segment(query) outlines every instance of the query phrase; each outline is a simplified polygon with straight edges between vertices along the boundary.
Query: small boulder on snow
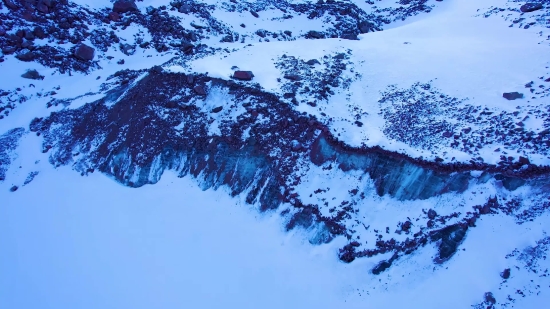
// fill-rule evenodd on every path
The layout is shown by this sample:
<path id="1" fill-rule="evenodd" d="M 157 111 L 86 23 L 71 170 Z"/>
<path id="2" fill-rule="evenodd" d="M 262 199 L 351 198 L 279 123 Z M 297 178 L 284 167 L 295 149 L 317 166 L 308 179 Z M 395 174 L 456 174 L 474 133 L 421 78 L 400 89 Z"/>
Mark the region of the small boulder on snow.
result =
<path id="1" fill-rule="evenodd" d="M 131 11 L 136 11 L 138 10 L 137 6 L 133 0 L 118 0 L 114 2 L 113 7 L 113 11 L 119 13 L 125 13 Z"/>
<path id="2" fill-rule="evenodd" d="M 507 93 L 503 93 L 503 98 L 507 99 L 508 100 L 514 100 L 523 98 L 523 94 L 522 94 L 518 92 L 511 92 Z"/>
<path id="3" fill-rule="evenodd" d="M 526 13 L 535 11 L 539 10 L 543 8 L 543 5 L 540 3 L 526 3 L 520 7 L 520 11 Z"/>
<path id="4" fill-rule="evenodd" d="M 254 76 L 254 74 L 250 71 L 235 71 L 233 75 L 233 78 L 240 80 L 251 81 Z"/>
<path id="5" fill-rule="evenodd" d="M 34 70 L 27 70 L 23 75 L 22 73 L 21 77 L 29 79 L 38 80 L 43 80 L 44 78 L 44 76 L 40 75 L 39 72 L 33 69 Z"/>
<path id="6" fill-rule="evenodd" d="M 88 61 L 92 60 L 95 56 L 95 49 L 83 43 L 78 45 L 75 49 L 74 53 L 75 57 L 81 60 Z"/>

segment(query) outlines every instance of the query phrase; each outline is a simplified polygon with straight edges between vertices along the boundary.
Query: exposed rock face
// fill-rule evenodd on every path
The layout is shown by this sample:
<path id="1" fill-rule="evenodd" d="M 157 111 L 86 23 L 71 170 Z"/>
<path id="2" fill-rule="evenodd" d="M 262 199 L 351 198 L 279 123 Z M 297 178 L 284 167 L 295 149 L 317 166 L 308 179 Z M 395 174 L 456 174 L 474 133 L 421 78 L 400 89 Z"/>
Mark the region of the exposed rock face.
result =
<path id="1" fill-rule="evenodd" d="M 467 188 L 470 177 L 468 173 L 436 172 L 428 169 L 424 169 L 420 166 L 413 163 L 391 158 L 382 154 L 378 154 L 375 152 L 363 155 L 340 149 L 326 139 L 322 135 L 312 146 L 311 157 L 311 161 L 315 164 L 321 165 L 328 160 L 334 160 L 338 167 L 345 171 L 352 170 L 362 170 L 369 174 L 371 178 L 375 180 L 376 189 L 379 195 L 389 194 L 394 197 L 400 200 L 415 199 L 425 199 L 446 192 L 461 192 Z"/>
<path id="2" fill-rule="evenodd" d="M 74 55 L 79 59 L 85 61 L 90 61 L 94 59 L 95 55 L 95 49 L 85 44 L 80 44 L 75 48 Z"/>
<path id="3" fill-rule="evenodd" d="M 136 3 L 132 0 L 117 0 L 113 5 L 113 11 L 119 13 L 124 13 L 132 11 L 137 11 L 138 9 Z"/>

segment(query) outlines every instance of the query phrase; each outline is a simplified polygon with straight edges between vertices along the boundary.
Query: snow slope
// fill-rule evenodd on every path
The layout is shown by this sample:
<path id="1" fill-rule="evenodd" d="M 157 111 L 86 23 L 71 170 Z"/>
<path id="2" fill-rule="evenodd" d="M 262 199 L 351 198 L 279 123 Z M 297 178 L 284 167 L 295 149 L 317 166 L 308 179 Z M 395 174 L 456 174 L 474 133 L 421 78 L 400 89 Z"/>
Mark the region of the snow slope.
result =
<path id="1" fill-rule="evenodd" d="M 316 247 L 302 241 L 299 233 L 282 232 L 280 219 L 271 215 L 258 215 L 239 199 L 229 198 L 224 190 L 202 192 L 189 177 L 182 179 L 168 173 L 158 184 L 135 189 L 124 187 L 99 174 L 82 177 L 67 168 L 52 169 L 46 165 L 39 176 L 23 190 L 4 195 L 4 202 L 0 210 L 0 244 L 6 253 L 0 256 L 0 306 L 7 308 L 59 307 L 104 308 L 133 307 L 137 308 L 193 306 L 203 308 L 226 306 L 279 308 L 285 306 L 372 308 L 412 306 L 426 308 L 463 308 L 482 300 L 483 292 L 492 291 L 499 302 L 517 289 L 529 284 L 529 270 L 512 268 L 512 281 L 503 283 L 498 274 L 504 268 L 522 264 L 514 259 L 505 259 L 505 255 L 517 248 L 532 246 L 541 238 L 548 223 L 548 215 L 517 227 L 508 217 L 500 215 L 482 220 L 464 243 L 462 251 L 446 265 L 434 266 L 431 262 L 432 248 L 410 256 L 386 274 L 376 277 L 368 272 L 370 261 L 361 261 L 350 264 L 341 264 L 333 253 L 334 247 L 344 239 Z M 514 308 L 531 308 L 531 304 L 546 303 L 549 298 L 547 278 L 538 278 L 541 287 L 532 289 L 538 296 L 526 298 L 517 297 Z M 548 267 L 546 260 L 539 260 L 541 268 Z"/>

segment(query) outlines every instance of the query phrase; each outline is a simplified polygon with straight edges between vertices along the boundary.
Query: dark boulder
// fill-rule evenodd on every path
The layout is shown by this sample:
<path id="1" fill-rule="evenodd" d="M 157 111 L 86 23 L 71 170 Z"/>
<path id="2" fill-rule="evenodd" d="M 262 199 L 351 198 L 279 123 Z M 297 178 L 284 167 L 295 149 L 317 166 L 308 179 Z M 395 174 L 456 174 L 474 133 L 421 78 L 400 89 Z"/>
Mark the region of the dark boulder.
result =
<path id="1" fill-rule="evenodd" d="M 509 278 L 511 274 L 511 270 L 510 268 L 506 268 L 500 275 L 503 279 L 507 279 Z"/>
<path id="2" fill-rule="evenodd" d="M 116 12 L 110 12 L 108 15 L 109 20 L 113 21 L 114 22 L 119 22 L 121 20 L 120 15 Z"/>
<path id="3" fill-rule="evenodd" d="M 149 69 L 149 73 L 152 74 L 159 74 L 163 72 L 163 68 L 161 66 L 157 65 L 153 66 L 153 67 Z"/>
<path id="4" fill-rule="evenodd" d="M 358 24 L 358 28 L 361 34 L 362 33 L 367 33 L 373 31 L 374 31 L 374 25 L 371 23 L 367 21 L 363 21 Z"/>
<path id="5" fill-rule="evenodd" d="M 42 39 L 46 38 L 46 34 L 44 30 L 41 26 L 38 26 L 34 28 L 33 33 L 36 38 Z"/>
<path id="6" fill-rule="evenodd" d="M 432 241 L 441 241 L 438 249 L 439 253 L 439 260 L 444 261 L 448 259 L 456 253 L 458 247 L 462 242 L 465 238 L 468 227 L 460 224 L 456 224 L 444 228 L 436 233 L 432 237 Z"/>
<path id="7" fill-rule="evenodd" d="M 524 97 L 523 94 L 516 92 L 511 92 L 507 93 L 503 93 L 503 98 L 507 99 L 508 100 L 513 100 L 520 99 Z"/>
<path id="8" fill-rule="evenodd" d="M 313 31 L 309 31 L 306 35 L 306 38 L 313 39 L 321 39 L 325 38 L 325 35 L 321 32 L 311 30 Z"/>
<path id="9" fill-rule="evenodd" d="M 287 79 L 294 81 L 299 81 L 301 79 L 299 75 L 295 74 L 286 74 L 285 73 L 284 78 Z"/>
<path id="10" fill-rule="evenodd" d="M 496 300 L 493 294 L 494 293 L 488 292 L 486 292 L 484 296 L 485 300 L 485 302 L 492 304 L 495 304 L 496 302 Z"/>
<path id="11" fill-rule="evenodd" d="M 213 109 L 212 110 L 211 112 L 214 113 L 218 113 L 222 111 L 223 110 L 223 106 L 219 106 Z"/>
<path id="12" fill-rule="evenodd" d="M 205 95 L 207 94 L 205 90 L 202 86 L 198 85 L 193 88 L 193 89 L 196 94 L 201 95 Z"/>
<path id="13" fill-rule="evenodd" d="M 191 12 L 191 6 L 187 4 L 183 4 L 178 8 L 178 12 L 181 13 L 187 14 Z"/>
<path id="14" fill-rule="evenodd" d="M 429 209 L 427 214 L 429 219 L 431 220 L 435 219 L 436 215 L 437 217 L 437 212 L 435 210 L 431 209 Z"/>
<path id="15" fill-rule="evenodd" d="M 34 60 L 36 56 L 33 52 L 27 49 L 25 49 L 16 55 L 16 58 L 22 61 L 28 62 Z"/>
<path id="16" fill-rule="evenodd" d="M 18 190 L 18 187 L 17 186 L 13 186 L 10 188 L 10 192 L 14 192 Z"/>
<path id="17" fill-rule="evenodd" d="M 113 5 L 113 11 L 119 13 L 125 13 L 131 11 L 136 11 L 138 10 L 137 6 L 133 0 L 117 0 Z"/>
<path id="18" fill-rule="evenodd" d="M 192 54 L 195 46 L 192 44 L 188 42 L 182 42 L 181 46 L 179 47 L 182 52 L 186 54 Z"/>
<path id="19" fill-rule="evenodd" d="M 528 158 L 521 156 L 520 156 L 518 160 L 518 162 L 522 165 L 530 164 L 530 160 Z"/>
<path id="20" fill-rule="evenodd" d="M 49 8 L 45 3 L 41 2 L 39 3 L 38 3 L 36 7 L 37 11 L 38 11 L 45 14 L 49 13 Z"/>
<path id="21" fill-rule="evenodd" d="M 259 14 L 258 13 L 254 11 L 250 11 L 251 15 L 252 15 L 257 18 L 259 17 Z"/>
<path id="22" fill-rule="evenodd" d="M 13 54 L 17 49 L 17 48 L 13 46 L 10 46 L 2 48 L 2 50 L 3 54 L 8 55 Z"/>
<path id="23" fill-rule="evenodd" d="M 254 76 L 254 74 L 250 71 L 235 71 L 233 75 L 233 78 L 240 80 L 251 81 Z"/>
<path id="24" fill-rule="evenodd" d="M 38 80 L 43 80 L 44 78 L 44 76 L 40 75 L 37 70 L 32 69 L 34 70 L 26 70 L 28 71 L 21 75 L 21 77 L 29 79 Z"/>
<path id="25" fill-rule="evenodd" d="M 133 55 L 136 51 L 136 45 L 132 45 L 124 43 L 120 43 L 119 46 L 121 52 L 128 56 L 129 56 Z"/>
<path id="26" fill-rule="evenodd" d="M 312 60 L 308 60 L 306 63 L 306 64 L 311 65 L 321 64 L 320 63 L 319 61 L 315 59 L 310 59 Z"/>
<path id="27" fill-rule="evenodd" d="M 389 268 L 390 268 L 392 263 L 389 261 L 383 260 L 372 269 L 372 273 L 375 275 L 378 275 Z"/>
<path id="28" fill-rule="evenodd" d="M 77 58 L 84 61 L 89 61 L 94 59 L 95 55 L 95 49 L 85 44 L 80 44 L 75 48 L 74 55 Z"/>
<path id="29" fill-rule="evenodd" d="M 15 10 L 19 8 L 14 0 L 4 0 L 3 2 L 5 3 L 6 7 L 8 7 L 10 9 Z"/>
<path id="30" fill-rule="evenodd" d="M 520 7 L 520 11 L 526 13 L 535 11 L 539 10 L 543 8 L 543 5 L 540 3 L 526 3 Z"/>

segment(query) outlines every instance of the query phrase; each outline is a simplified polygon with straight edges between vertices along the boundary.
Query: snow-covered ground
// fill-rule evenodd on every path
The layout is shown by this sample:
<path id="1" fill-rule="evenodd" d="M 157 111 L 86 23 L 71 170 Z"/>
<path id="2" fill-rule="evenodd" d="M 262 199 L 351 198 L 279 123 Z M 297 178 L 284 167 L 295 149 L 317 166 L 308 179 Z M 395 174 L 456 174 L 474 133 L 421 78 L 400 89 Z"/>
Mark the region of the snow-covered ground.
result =
<path id="1" fill-rule="evenodd" d="M 308 1 L 198 1 L 181 12 L 167 0 L 144 0 L 136 3 L 141 15 L 153 14 L 146 8 L 166 5 L 165 15 L 178 19 L 183 28 L 198 33 L 191 55 L 171 45 L 164 51 L 139 46 L 138 39 L 154 41 L 151 29 L 139 24 L 89 23 L 90 31 L 114 29 L 122 43 L 137 44 L 135 55 L 124 54 L 119 43 L 96 53 L 97 66 L 86 72 L 59 73 L 59 68 L 19 60 L 12 54 L 0 55 L 0 109 L 0 135 L 0 308 L 220 308 L 299 308 L 535 308 L 549 302 L 550 190 L 547 172 L 519 180 L 522 170 L 550 165 L 550 60 L 549 31 L 544 23 L 550 3 L 540 12 L 520 13 L 521 2 L 501 0 L 459 0 L 427 1 L 428 7 L 400 20 L 401 9 L 412 1 L 338 1 L 389 19 L 381 31 L 358 34 L 358 40 L 339 38 L 310 39 L 310 31 L 336 33 L 351 12 L 310 17 L 319 7 L 298 12 L 295 5 L 314 5 Z M 260 197 L 247 201 L 249 191 L 267 191 L 268 182 L 252 184 L 235 197 L 229 186 L 207 183 L 208 173 L 224 178 L 195 160 L 197 173 L 182 171 L 183 161 L 168 162 L 161 152 L 150 165 L 138 166 L 126 152 L 186 141 L 184 137 L 197 140 L 196 151 L 202 138 L 212 145 L 234 142 L 244 145 L 233 152 L 243 167 L 249 159 L 272 162 L 294 160 L 289 173 L 275 163 L 282 181 L 274 192 L 284 197 L 279 208 L 260 213 Z M 336 151 L 317 165 L 310 155 L 323 130 L 354 149 Z M 355 253 L 371 252 L 392 241 L 404 246 L 423 237 L 426 243 L 405 254 L 403 249 L 354 257 L 353 263 L 342 263 L 342 248 L 352 246 Z M 458 249 L 448 260 L 440 261 L 442 241 L 435 238 L 442 229 L 459 225 L 467 235 L 457 240 Z M 136 144 L 127 128 L 157 133 L 166 129 L 157 123 L 176 119 L 174 141 L 159 141 L 158 136 L 144 134 Z M 430 170 L 432 162 L 489 163 L 494 170 L 479 165 L 456 171 Z M 154 73 L 165 78 L 153 90 L 159 96 L 136 97 L 141 87 L 153 85 Z M 366 146 L 391 151 L 395 156 L 372 158 L 357 148 Z M 112 7 L 111 1 L 72 1 L 95 11 Z M 386 175 L 355 167 L 371 160 L 381 160 Z M 326 224 L 339 223 L 345 229 L 326 244 Z M 400 167 L 404 175 L 382 197 L 379 191 Z M 241 81 L 230 78 L 235 70 L 253 71 L 253 81 Z M 35 39 L 35 45 L 48 44 L 69 51 L 76 44 Z M 29 69 L 36 69 L 45 78 L 31 81 L 20 76 Z M 89 159 L 100 146 L 110 150 L 104 161 Z M 135 182 L 142 170 L 149 174 L 139 189 L 122 185 Z M 307 225 L 302 214 L 312 210 L 323 220 Z M 462 187 L 429 191 L 451 178 Z M 253 148 L 262 138 L 274 140 L 272 149 Z M 503 92 L 523 92 L 523 99 L 505 100 Z M 387 260 L 393 265 L 376 276 L 372 271 Z M 242 125 L 237 136 L 225 136 L 231 125 Z M 429 196 L 415 197 L 406 190 L 425 189 Z M 305 130 L 291 137 L 281 133 L 300 126 Z M 128 118 L 142 114 L 152 117 L 128 124 Z M 206 136 L 191 136 L 204 121 Z M 204 152 L 204 165 L 221 167 Z M 112 144 L 101 144 L 111 136 L 102 136 L 103 129 L 116 137 Z M 259 101 L 274 94 L 280 106 L 267 106 L 275 101 Z M 29 127 L 34 118 L 47 119 L 34 129 Z M 129 181 L 118 168 L 130 171 L 137 170 Z M 495 170 L 504 161 L 520 166 Z M 85 108 L 106 96 L 106 100 L 87 112 Z M 121 166 L 104 166 L 123 156 Z M 256 177 L 269 167 L 257 165 Z M 159 98 L 172 92 L 167 104 Z M 106 118 L 109 131 L 101 126 Z M 494 196 L 498 205 L 489 207 Z M 10 12 L 4 4 L 0 13 Z"/>
<path id="2" fill-rule="evenodd" d="M 276 79 L 282 79 L 284 74 L 275 65 L 282 55 L 293 56 L 304 60 L 317 59 L 321 60 L 324 56 L 352 50 L 351 65 L 347 69 L 361 75 L 348 89 L 333 89 L 337 93 L 325 102 L 317 102 L 316 108 L 302 103 L 297 109 L 312 114 L 329 123 L 332 132 L 338 134 L 339 138 L 351 145 L 381 146 L 389 150 L 403 152 L 415 157 L 434 158 L 438 156 L 450 162 L 453 157 L 460 161 L 469 161 L 472 155 L 450 147 L 448 139 L 439 140 L 440 144 L 432 149 L 422 149 L 388 137 L 383 131 L 388 122 L 380 114 L 380 97 L 390 84 L 401 88 L 408 88 L 416 82 L 428 83 L 447 95 L 465 100 L 464 105 L 486 107 L 496 114 L 502 111 L 515 112 L 518 105 L 523 109 L 529 110 L 528 106 L 534 105 L 535 109 L 541 109 L 550 104 L 550 97 L 534 100 L 508 101 L 501 96 L 505 92 L 526 92 L 524 85 L 530 81 L 549 74 L 548 44 L 537 44 L 542 41 L 540 31 L 549 32 L 537 26 L 529 29 L 508 28 L 508 21 L 495 18 L 478 17 L 479 11 L 504 2 L 495 0 L 481 2 L 473 1 L 445 1 L 434 11 L 413 22 L 383 31 L 360 35 L 360 41 L 338 39 L 308 40 L 242 45 L 239 51 L 226 55 L 215 55 L 196 60 L 189 65 L 188 71 L 205 72 L 214 77 L 227 78 L 231 75 L 233 65 L 242 70 L 252 70 L 255 76 L 254 81 L 269 91 L 280 92 L 282 84 Z M 485 162 L 496 163 L 502 153 L 492 150 L 503 146 L 497 142 L 483 146 L 491 149 L 482 153 Z M 525 154 L 538 164 L 550 165 L 550 154 L 541 154 L 527 150 Z M 361 119 L 365 126 L 357 127 L 352 121 L 359 110 L 366 112 Z M 457 132 L 472 123 L 458 124 Z M 513 147 L 507 151 L 525 155 Z M 540 126 L 532 129 L 537 133 L 544 129 Z M 453 110 L 458 109 L 463 106 L 453 106 Z M 522 111 L 523 118 L 528 113 Z"/>
<path id="3" fill-rule="evenodd" d="M 540 276 L 549 265 L 547 260 L 538 259 L 535 266 L 538 274 L 532 273 L 518 257 L 506 258 L 516 247 L 521 252 L 543 237 L 550 218 L 546 215 L 519 226 L 502 214 L 478 220 L 478 226 L 470 231 L 458 254 L 445 265 L 434 265 L 431 260 L 436 251 L 432 246 L 409 256 L 383 275 L 375 276 L 368 272 L 375 262 L 361 259 L 351 264 L 340 263 L 333 251 L 346 240 L 340 238 L 326 245 L 310 245 L 299 230 L 289 233 L 283 231 L 280 218 L 271 214 L 261 215 L 238 198 L 230 198 L 224 189 L 201 191 L 192 179 L 166 174 L 159 183 L 137 189 L 124 187 L 97 172 L 83 178 L 69 168 L 54 169 L 45 164 L 33 182 L 13 193 L 3 194 L 0 210 L 0 274 L 0 308 L 65 308 L 178 307 L 217 308 L 221 306 L 248 308 L 312 307 L 327 308 L 342 306 L 349 308 L 399 308 L 406 306 L 417 308 L 466 308 L 483 300 L 484 293 L 491 291 L 500 304 L 510 295 L 515 299 L 514 308 L 532 308 L 550 301 L 549 278 Z M 506 282 L 498 274 L 506 268 L 511 268 L 511 279 Z M 7 184 L 0 184 L 1 192 L 8 192 Z M 518 289 L 530 297 L 525 298 L 515 293 Z"/>

